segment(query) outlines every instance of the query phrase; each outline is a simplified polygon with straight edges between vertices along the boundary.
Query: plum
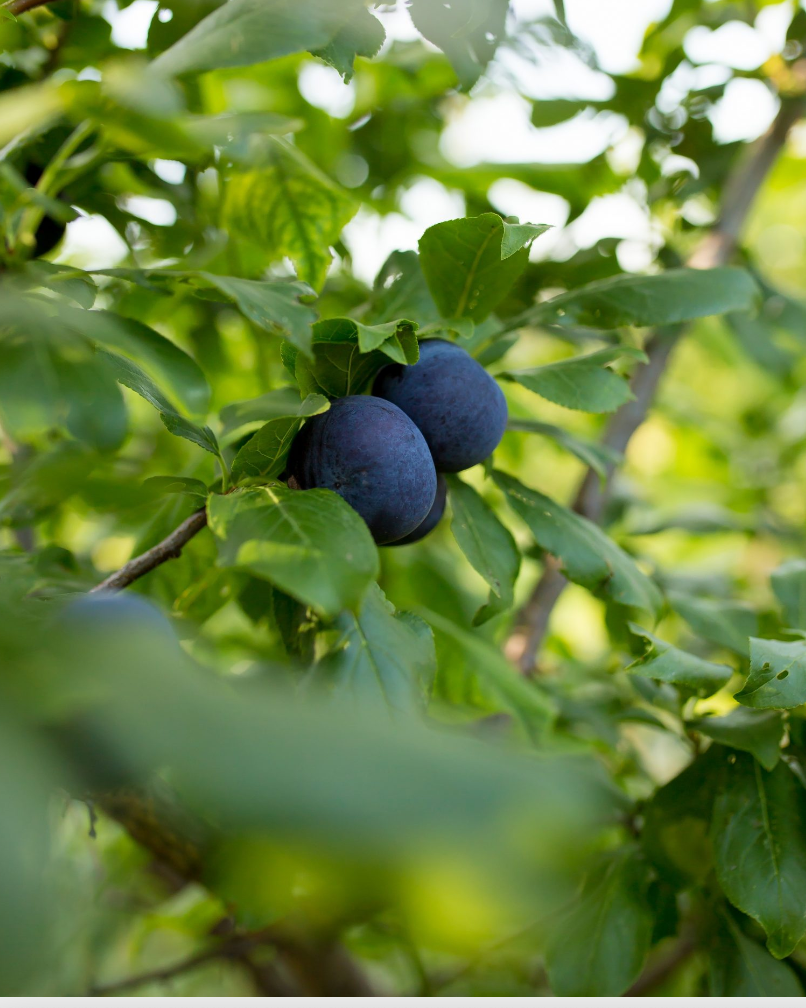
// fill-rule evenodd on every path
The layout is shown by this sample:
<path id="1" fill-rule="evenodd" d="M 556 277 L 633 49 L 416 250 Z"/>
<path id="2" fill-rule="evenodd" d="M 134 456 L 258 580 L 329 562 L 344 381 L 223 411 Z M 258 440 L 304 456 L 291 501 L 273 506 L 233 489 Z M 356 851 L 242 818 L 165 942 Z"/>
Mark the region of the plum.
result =
<path id="1" fill-rule="evenodd" d="M 425 438 L 401 409 L 384 399 L 366 395 L 354 395 L 335 400 L 328 411 L 308 420 L 293 442 L 286 471 L 290 485 L 296 484 L 300 489 L 325 488 L 335 491 L 362 516 L 378 544 L 390 543 L 412 533 L 428 515 L 436 495 L 436 472 Z"/>
<path id="2" fill-rule="evenodd" d="M 427 516 L 416 529 L 401 539 L 387 545 L 393 546 L 406 545 L 420 541 L 434 529 L 441 519 L 445 510 L 447 495 L 447 484 L 443 474 L 437 473 L 437 488 L 435 500 Z"/>
<path id="3" fill-rule="evenodd" d="M 158 606 L 145 597 L 133 591 L 117 592 L 104 592 L 81 595 L 70 602 L 61 613 L 60 621 L 64 627 L 81 632 L 109 631 L 127 633 L 138 633 L 145 632 L 161 635 L 166 639 L 175 640 L 175 634 L 169 621 Z"/>
<path id="4" fill-rule="evenodd" d="M 419 362 L 409 366 L 394 364 L 384 367 L 375 380 L 373 394 L 394 403 L 413 420 L 425 438 L 438 471 L 459 472 L 485 460 L 499 443 L 506 427 L 507 409 L 505 397 L 495 380 L 460 346 L 440 339 L 432 339 L 421 342 Z"/>

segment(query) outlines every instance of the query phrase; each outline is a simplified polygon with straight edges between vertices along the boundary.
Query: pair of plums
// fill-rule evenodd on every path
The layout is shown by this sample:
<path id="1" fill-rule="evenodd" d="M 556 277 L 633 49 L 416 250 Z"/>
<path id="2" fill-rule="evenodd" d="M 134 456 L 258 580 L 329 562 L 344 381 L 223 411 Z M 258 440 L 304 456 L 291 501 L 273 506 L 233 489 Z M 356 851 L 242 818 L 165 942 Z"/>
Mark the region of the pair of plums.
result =
<path id="1" fill-rule="evenodd" d="M 419 541 L 438 524 L 445 507 L 446 485 L 442 472 L 458 472 L 485 460 L 500 442 L 507 423 L 506 399 L 494 379 L 462 348 L 445 340 L 431 339 L 421 343 L 419 361 L 413 365 L 388 365 L 377 375 L 371 395 L 354 395 L 335 400 L 328 411 L 309 419 L 295 439 L 286 471 L 301 489 L 326 488 L 338 493 L 363 517 L 377 544 L 404 544 Z"/>

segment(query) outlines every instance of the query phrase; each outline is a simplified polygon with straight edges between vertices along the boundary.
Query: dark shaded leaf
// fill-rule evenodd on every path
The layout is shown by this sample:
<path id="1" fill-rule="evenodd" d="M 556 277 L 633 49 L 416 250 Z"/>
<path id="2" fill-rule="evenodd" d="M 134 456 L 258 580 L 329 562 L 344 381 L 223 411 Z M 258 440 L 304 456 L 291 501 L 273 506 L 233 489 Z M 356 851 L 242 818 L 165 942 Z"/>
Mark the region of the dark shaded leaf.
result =
<path id="1" fill-rule="evenodd" d="M 688 722 L 688 727 L 702 733 L 720 744 L 752 754 L 768 772 L 774 769 L 780 757 L 780 746 L 783 734 L 783 725 L 781 715 L 775 712 L 758 713 L 738 707 L 725 716 L 701 718 Z"/>
<path id="2" fill-rule="evenodd" d="M 493 510 L 475 490 L 455 475 L 450 474 L 445 477 L 449 488 L 452 516 L 451 528 L 457 542 L 470 563 L 485 580 L 490 587 L 490 595 L 488 603 L 479 609 L 472 623 L 477 626 L 512 606 L 514 586 L 520 567 L 520 554 L 511 533 L 500 521 Z"/>
<path id="3" fill-rule="evenodd" d="M 649 866 L 635 848 L 627 848 L 604 857 L 586 881 L 578 902 L 567 914 L 554 921 L 546 950 L 546 966 L 552 991 L 558 997 L 620 996 L 639 975 L 648 952 L 654 924 L 648 893 L 651 876 Z"/>
<path id="4" fill-rule="evenodd" d="M 769 950 L 777 959 L 789 955 L 806 931 L 806 901 L 802 898 L 806 888 L 806 791 L 787 765 L 781 761 L 771 773 L 763 770 L 750 755 L 739 754 L 726 766 L 724 791 L 716 798 L 711 833 L 718 880 L 729 900 L 740 910 L 757 920 L 766 931 Z"/>

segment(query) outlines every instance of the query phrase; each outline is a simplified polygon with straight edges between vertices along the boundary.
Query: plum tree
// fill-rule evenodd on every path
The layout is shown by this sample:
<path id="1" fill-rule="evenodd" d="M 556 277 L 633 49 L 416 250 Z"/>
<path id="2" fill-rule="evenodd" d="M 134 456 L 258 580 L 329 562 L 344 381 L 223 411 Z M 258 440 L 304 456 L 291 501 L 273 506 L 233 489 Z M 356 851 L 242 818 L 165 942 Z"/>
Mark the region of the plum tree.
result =
<path id="1" fill-rule="evenodd" d="M 461 347 L 441 339 L 431 339 L 420 344 L 420 360 L 412 366 L 389 365 L 380 372 L 374 384 L 374 394 L 390 401 L 402 409 L 417 425 L 429 446 L 437 471 L 459 472 L 485 460 L 500 442 L 507 423 L 507 409 L 505 397 L 494 379 Z"/>
<path id="2" fill-rule="evenodd" d="M 398 540 L 414 531 L 427 516 L 434 502 L 437 486 L 436 470 L 424 437 L 405 413 L 394 404 L 373 396 L 348 396 L 334 401 L 328 411 L 309 420 L 294 440 L 286 472 L 301 489 L 327 488 L 341 495 L 365 520 L 376 542 L 382 544 Z"/>
<path id="3" fill-rule="evenodd" d="M 433 505 L 426 517 L 416 529 L 407 535 L 388 545 L 395 546 L 411 544 L 420 541 L 434 529 L 441 519 L 444 513 L 447 499 L 447 483 L 442 473 L 437 473 L 437 490 Z"/>

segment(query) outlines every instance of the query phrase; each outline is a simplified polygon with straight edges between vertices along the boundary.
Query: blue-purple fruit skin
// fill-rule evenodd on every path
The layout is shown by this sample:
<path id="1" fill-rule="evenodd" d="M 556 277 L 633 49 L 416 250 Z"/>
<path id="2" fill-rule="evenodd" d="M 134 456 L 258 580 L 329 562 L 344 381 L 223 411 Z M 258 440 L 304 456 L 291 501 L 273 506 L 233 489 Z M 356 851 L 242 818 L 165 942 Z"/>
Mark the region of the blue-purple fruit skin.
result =
<path id="1" fill-rule="evenodd" d="M 388 545 L 392 546 L 407 545 L 420 541 L 434 529 L 441 519 L 445 511 L 447 495 L 447 483 L 442 473 L 437 473 L 437 490 L 435 499 L 431 509 L 421 524 L 412 532 L 400 539 Z"/>
<path id="2" fill-rule="evenodd" d="M 495 380 L 461 346 L 439 339 L 431 339 L 421 342 L 419 362 L 411 366 L 391 365 L 382 370 L 375 381 L 373 393 L 396 404 L 411 418 L 423 434 L 428 444 L 438 471 L 458 472 L 484 461 L 498 445 L 506 428 L 507 410 L 505 397 Z"/>
<path id="3" fill-rule="evenodd" d="M 377 544 L 391 543 L 413 532 L 428 515 L 436 495 L 436 473 L 426 441 L 413 422 L 395 404 L 373 396 L 348 396 L 334 401 L 328 411 L 310 418 L 294 440 L 286 472 L 294 478 L 300 489 L 325 488 L 335 491 L 364 518 Z"/>

